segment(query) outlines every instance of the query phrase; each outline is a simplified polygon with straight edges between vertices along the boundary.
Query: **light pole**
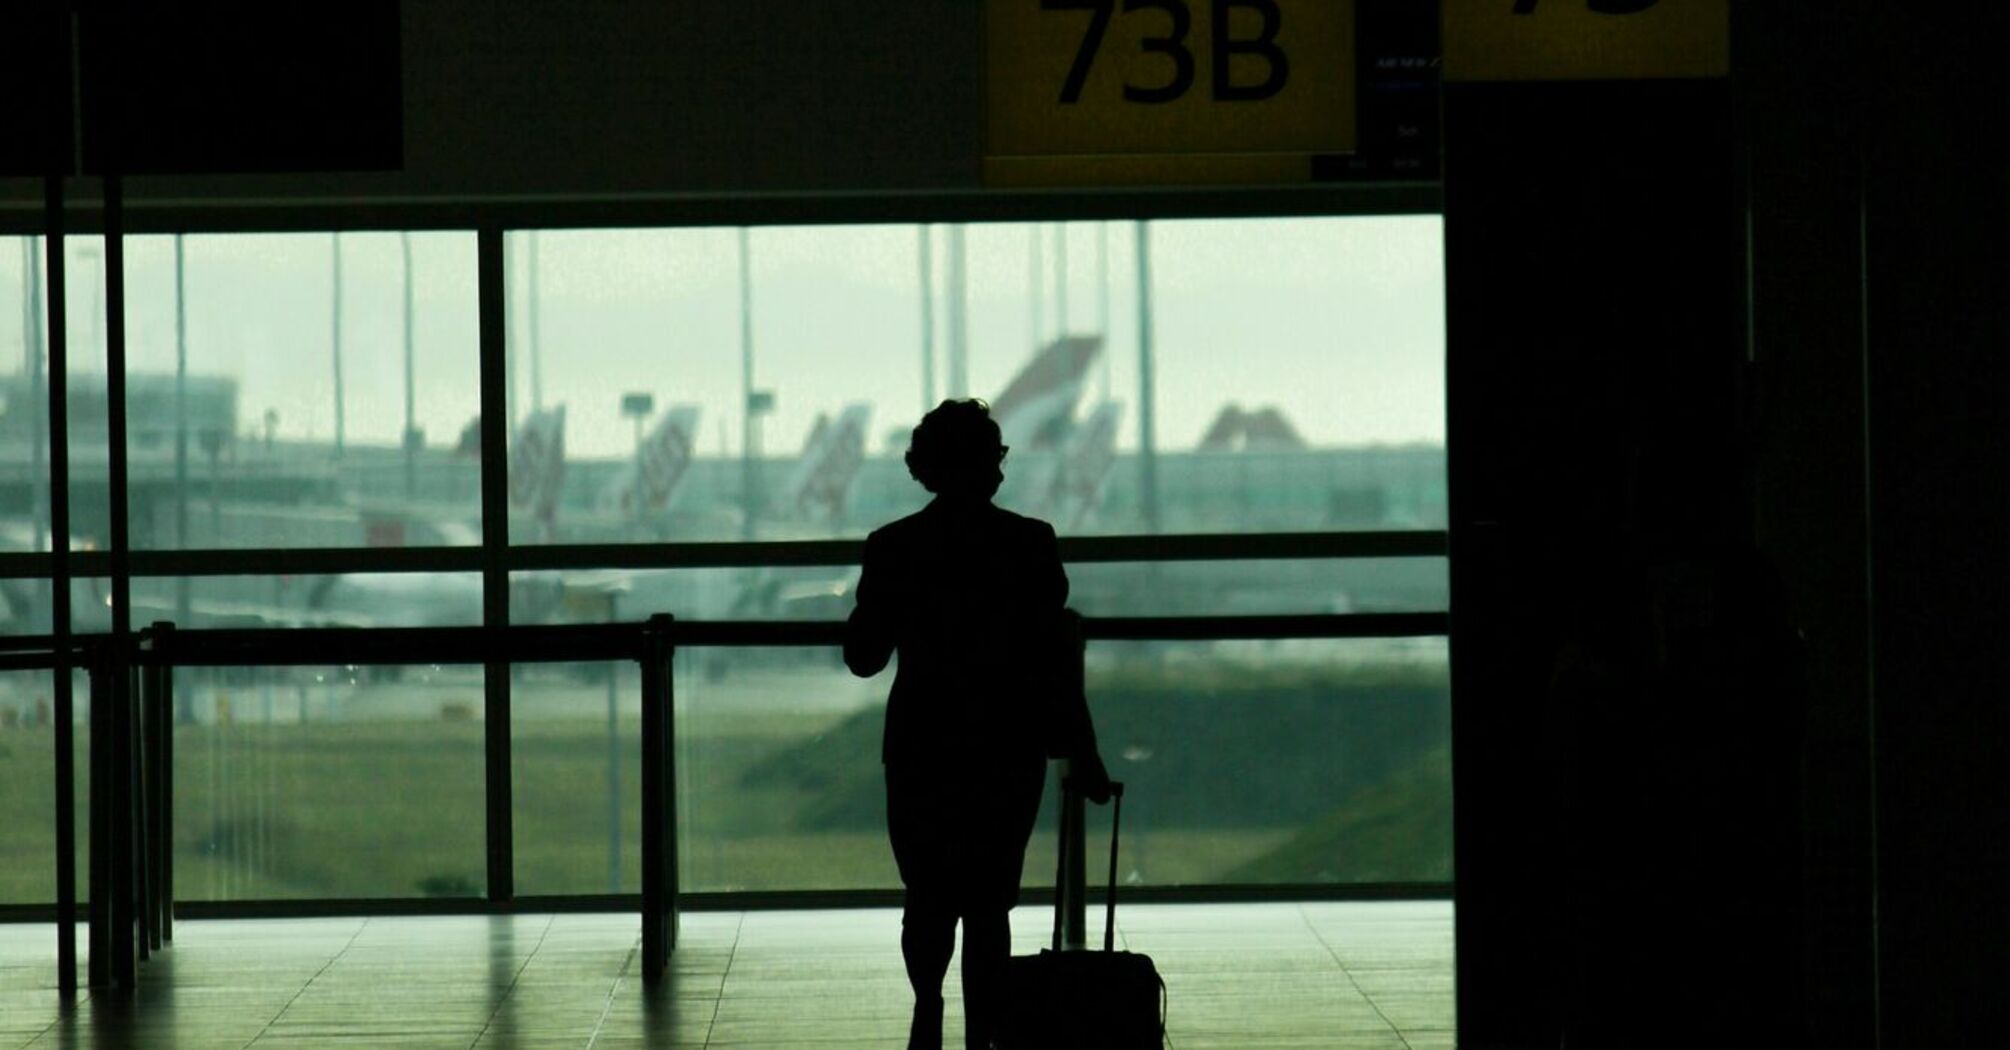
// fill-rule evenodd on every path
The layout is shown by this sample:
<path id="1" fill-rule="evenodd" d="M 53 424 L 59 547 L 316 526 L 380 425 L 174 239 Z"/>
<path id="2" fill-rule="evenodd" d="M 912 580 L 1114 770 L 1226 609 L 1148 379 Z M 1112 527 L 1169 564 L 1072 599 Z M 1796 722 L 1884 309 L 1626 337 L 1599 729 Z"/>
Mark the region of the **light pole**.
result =
<path id="1" fill-rule="evenodd" d="M 618 723 L 618 680 L 621 664 L 617 662 L 608 666 L 606 697 L 606 777 L 608 806 L 607 892 L 618 895 L 622 890 L 622 857 L 621 750 Z M 606 598 L 609 623 L 618 622 L 617 594 L 610 592 Z"/>
<path id="2" fill-rule="evenodd" d="M 31 466 L 33 551 L 41 552 L 49 549 L 46 517 L 49 512 L 49 484 L 47 475 L 48 399 L 45 390 L 40 273 L 34 238 L 25 236 L 21 242 L 23 274 L 23 333 L 24 365 L 29 377 L 29 398 L 32 406 Z M 47 608 L 49 582 L 45 579 L 37 583 L 37 610 Z"/>
<path id="3" fill-rule="evenodd" d="M 1139 220 L 1135 225 L 1138 296 L 1138 317 L 1139 387 L 1140 495 L 1146 533 L 1157 533 L 1160 529 L 1160 516 L 1155 439 L 1152 298 L 1150 259 L 1149 224 Z"/>
<path id="4" fill-rule="evenodd" d="M 1111 314 L 1108 259 L 1109 241 L 1109 222 L 1100 220 L 1097 224 L 1097 251 L 1096 256 L 1098 300 L 1097 331 L 1103 342 L 1101 357 L 1102 398 L 1108 400 L 1113 394 L 1111 368 L 1112 356 L 1109 337 Z"/>
<path id="5" fill-rule="evenodd" d="M 1036 355 L 1041 347 L 1044 335 L 1043 297 L 1044 285 L 1042 262 L 1044 251 L 1043 225 L 1037 223 L 1028 224 L 1029 250 L 1028 294 L 1029 302 L 1029 330 L 1032 353 Z"/>
<path id="6" fill-rule="evenodd" d="M 623 395 L 620 404 L 621 414 L 632 421 L 634 438 L 633 445 L 635 478 L 630 490 L 631 509 L 634 516 L 640 518 L 643 513 L 643 495 L 646 490 L 642 475 L 643 465 L 642 456 L 643 424 L 653 412 L 653 396 L 646 392 L 630 392 Z"/>
<path id="7" fill-rule="evenodd" d="M 968 342 L 966 229 L 962 224 L 949 226 L 946 276 L 947 338 L 947 389 L 943 392 L 947 398 L 962 398 L 970 396 L 967 370 Z"/>
<path id="8" fill-rule="evenodd" d="M 414 316 L 414 281 L 409 231 L 400 231 L 401 254 L 403 266 L 403 314 L 404 426 L 403 436 L 406 498 L 408 502 L 417 500 L 416 456 L 422 439 L 415 425 Z"/>
<path id="9" fill-rule="evenodd" d="M 1054 284 L 1057 338 L 1065 338 L 1069 332 L 1068 288 L 1068 239 L 1067 223 L 1055 223 L 1055 246 L 1056 250 Z"/>
<path id="10" fill-rule="evenodd" d="M 530 380 L 533 412 L 542 411 L 540 288 L 540 243 L 537 231 L 533 230 L 528 233 L 527 297 L 530 359 Z"/>
<path id="11" fill-rule="evenodd" d="M 343 277 L 340 233 L 333 233 L 331 237 L 331 346 L 333 385 L 335 441 L 335 457 L 339 460 L 345 456 L 346 436 L 342 330 L 343 296 Z M 180 240 L 177 236 L 177 286 L 179 297 L 180 257 Z"/>
<path id="12" fill-rule="evenodd" d="M 931 228 L 926 224 L 919 224 L 918 229 L 918 246 L 921 319 L 922 410 L 924 414 L 935 406 L 934 340 L 935 329 L 934 312 L 932 240 Z"/>
<path id="13" fill-rule="evenodd" d="M 757 408 L 754 387 L 754 338 L 753 334 L 750 247 L 750 231 L 744 226 L 738 229 L 738 258 L 742 363 L 743 416 L 742 453 L 743 539 L 753 540 L 756 529 L 757 502 L 759 498 L 758 465 L 756 445 L 757 425 Z"/>
<path id="14" fill-rule="evenodd" d="M 176 544 L 185 549 L 189 544 L 188 484 L 188 426 L 186 396 L 187 361 L 184 237 L 177 233 L 174 242 L 176 367 L 175 378 L 175 484 Z M 185 576 L 176 579 L 176 623 L 189 624 L 191 606 L 191 581 Z"/>

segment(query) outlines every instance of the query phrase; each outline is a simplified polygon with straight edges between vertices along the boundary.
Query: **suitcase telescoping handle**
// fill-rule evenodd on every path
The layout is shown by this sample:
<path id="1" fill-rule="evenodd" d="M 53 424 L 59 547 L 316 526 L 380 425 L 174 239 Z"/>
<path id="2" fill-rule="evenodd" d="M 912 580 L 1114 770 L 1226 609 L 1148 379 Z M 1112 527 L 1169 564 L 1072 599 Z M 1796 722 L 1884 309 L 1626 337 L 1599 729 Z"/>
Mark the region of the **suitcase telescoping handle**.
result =
<path id="1" fill-rule="evenodd" d="M 1113 807 L 1106 900 L 1105 952 L 1114 951 L 1114 917 L 1117 894 L 1121 811 L 1124 788 L 1123 782 L 1109 781 Z M 1056 878 L 1057 900 L 1054 941 L 1056 949 L 1060 949 L 1062 938 L 1061 899 L 1064 895 L 1068 866 L 1068 852 L 1080 838 L 1071 828 L 1063 827 Z M 1063 779 L 1063 794 L 1071 795 L 1077 793 L 1071 779 Z M 1076 806 L 1063 805 L 1064 818 L 1079 811 Z"/>

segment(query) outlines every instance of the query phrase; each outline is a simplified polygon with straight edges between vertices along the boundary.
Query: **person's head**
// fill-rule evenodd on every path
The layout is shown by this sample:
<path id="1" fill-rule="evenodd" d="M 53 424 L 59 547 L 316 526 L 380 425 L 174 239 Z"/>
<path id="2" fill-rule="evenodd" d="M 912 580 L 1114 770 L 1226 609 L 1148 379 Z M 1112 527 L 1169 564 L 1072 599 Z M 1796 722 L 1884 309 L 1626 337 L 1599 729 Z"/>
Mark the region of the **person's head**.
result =
<path id="1" fill-rule="evenodd" d="M 987 403 L 980 399 L 946 400 L 928 413 L 913 431 L 905 460 L 912 477 L 931 493 L 955 499 L 990 499 L 1003 481 L 1002 462 L 1007 451 Z"/>

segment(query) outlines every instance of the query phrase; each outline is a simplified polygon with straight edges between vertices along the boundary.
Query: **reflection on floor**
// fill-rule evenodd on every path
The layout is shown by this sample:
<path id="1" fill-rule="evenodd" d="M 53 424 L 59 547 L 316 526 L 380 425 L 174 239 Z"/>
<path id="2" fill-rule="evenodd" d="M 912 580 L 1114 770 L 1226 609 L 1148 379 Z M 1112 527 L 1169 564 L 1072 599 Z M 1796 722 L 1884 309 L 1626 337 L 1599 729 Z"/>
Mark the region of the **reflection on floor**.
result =
<path id="1" fill-rule="evenodd" d="M 645 991 L 637 976 L 637 927 L 632 914 L 180 922 L 175 947 L 148 964 L 137 995 L 92 997 L 67 1008 L 53 991 L 53 931 L 46 925 L 0 926 L 0 1047 L 244 1048 L 249 1047 L 633 1048 L 648 1047 L 896 1047 L 904 1044 L 909 997 L 897 948 L 897 911 L 687 913 L 671 979 L 660 992 Z M 1121 946 L 1153 955 L 1170 988 L 1169 1046 L 1184 1050 L 1207 1047 L 1452 1048 L 1452 917 L 1450 903 L 1129 906 L 1119 913 Z M 1039 908 L 1017 912 L 1017 951 L 1035 952 L 1046 933 Z"/>

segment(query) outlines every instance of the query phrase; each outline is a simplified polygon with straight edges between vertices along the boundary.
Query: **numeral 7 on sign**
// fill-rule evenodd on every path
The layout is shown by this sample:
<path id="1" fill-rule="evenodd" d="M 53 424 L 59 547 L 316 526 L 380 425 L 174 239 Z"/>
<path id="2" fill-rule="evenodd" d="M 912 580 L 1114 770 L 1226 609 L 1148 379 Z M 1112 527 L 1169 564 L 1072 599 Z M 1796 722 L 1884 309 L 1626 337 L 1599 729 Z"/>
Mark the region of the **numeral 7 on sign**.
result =
<path id="1" fill-rule="evenodd" d="M 1061 92 L 1060 103 L 1073 104 L 1079 101 L 1088 76 L 1106 34 L 1114 13 L 1115 0 L 1042 0 L 1042 9 L 1048 11 L 1086 10 L 1092 12 L 1091 20 Z"/>

